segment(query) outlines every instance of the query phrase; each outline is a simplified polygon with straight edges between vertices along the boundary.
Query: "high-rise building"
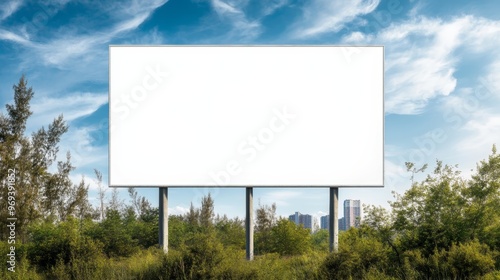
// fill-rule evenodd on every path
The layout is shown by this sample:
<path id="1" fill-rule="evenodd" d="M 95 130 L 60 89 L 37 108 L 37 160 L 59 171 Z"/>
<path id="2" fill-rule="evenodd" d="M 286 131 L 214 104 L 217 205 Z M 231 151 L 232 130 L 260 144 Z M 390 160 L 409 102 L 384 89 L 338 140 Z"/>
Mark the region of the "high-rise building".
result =
<path id="1" fill-rule="evenodd" d="M 346 229 L 345 217 L 341 217 L 343 218 L 338 219 L 338 223 L 339 231 L 345 231 Z"/>
<path id="2" fill-rule="evenodd" d="M 289 216 L 289 220 L 294 222 L 296 225 L 302 224 L 304 227 L 312 230 L 312 216 L 308 214 L 302 214 L 299 212 L 294 212 L 296 213 Z"/>
<path id="3" fill-rule="evenodd" d="M 343 230 L 347 230 L 351 227 L 355 227 L 359 226 L 359 221 L 361 217 L 361 205 L 360 200 L 356 200 L 348 199 L 344 201 L 344 217 L 345 229 Z"/>
<path id="4" fill-rule="evenodd" d="M 299 220 L 299 224 L 302 224 L 304 227 L 312 230 L 312 216 L 308 214 L 303 214 L 305 215 L 300 215 Z"/>
<path id="5" fill-rule="evenodd" d="M 295 224 L 299 224 L 299 218 L 301 214 L 299 212 L 295 212 L 295 214 L 289 215 L 289 220 L 294 222 Z"/>
<path id="6" fill-rule="evenodd" d="M 329 227 L 329 215 L 325 215 L 325 216 L 320 217 L 320 228 L 323 229 L 327 229 L 328 231 Z"/>
<path id="7" fill-rule="evenodd" d="M 344 217 L 339 219 L 338 220 L 338 225 L 339 231 L 345 231 L 352 227 L 359 227 L 359 222 L 361 218 L 361 205 L 360 200 L 353 200 L 349 199 L 344 201 Z M 325 215 L 320 218 L 321 229 L 329 229 L 329 215 Z M 292 217 L 293 215 L 289 216 Z"/>
<path id="8" fill-rule="evenodd" d="M 329 215 L 325 215 L 320 218 L 321 228 L 322 229 L 329 229 Z M 346 230 L 345 221 L 345 217 L 338 219 L 338 225 L 339 231 L 344 231 Z"/>

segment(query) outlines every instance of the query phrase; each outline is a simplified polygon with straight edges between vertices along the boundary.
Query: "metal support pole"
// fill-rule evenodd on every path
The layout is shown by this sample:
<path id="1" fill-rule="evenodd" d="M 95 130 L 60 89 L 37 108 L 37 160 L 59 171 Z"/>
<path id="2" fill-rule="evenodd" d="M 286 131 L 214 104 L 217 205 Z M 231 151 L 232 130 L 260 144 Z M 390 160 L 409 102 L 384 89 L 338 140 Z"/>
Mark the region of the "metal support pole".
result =
<path id="1" fill-rule="evenodd" d="M 330 187 L 329 206 L 329 238 L 330 252 L 338 252 L 338 234 L 339 230 L 338 225 L 338 187 Z"/>
<path id="2" fill-rule="evenodd" d="M 168 251 L 168 187 L 160 187 L 159 190 L 159 244 L 166 254 Z"/>
<path id="3" fill-rule="evenodd" d="M 247 187 L 246 190 L 246 218 L 245 222 L 246 242 L 246 256 L 247 260 L 253 260 L 254 258 L 254 238 L 253 215 L 253 188 L 251 187 Z"/>

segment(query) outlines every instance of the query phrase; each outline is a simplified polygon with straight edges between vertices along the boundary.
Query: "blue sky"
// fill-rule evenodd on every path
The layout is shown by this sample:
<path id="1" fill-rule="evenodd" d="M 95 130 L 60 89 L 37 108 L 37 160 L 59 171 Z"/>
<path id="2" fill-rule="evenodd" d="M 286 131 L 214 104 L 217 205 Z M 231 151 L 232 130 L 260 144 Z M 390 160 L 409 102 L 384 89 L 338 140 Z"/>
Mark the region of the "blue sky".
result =
<path id="1" fill-rule="evenodd" d="M 393 199 L 391 192 L 403 193 L 410 185 L 410 176 L 403 167 L 406 160 L 421 165 L 429 162 L 431 170 L 437 158 L 449 164 L 458 164 L 464 178 L 469 176 L 479 160 L 486 158 L 494 143 L 500 144 L 500 34 L 500 1 L 471 1 L 367 0 L 338 1 L 322 0 L 299 1 L 285 0 L 254 1 L 244 0 L 203 0 L 101 1 L 4 1 L 0 8 L 0 108 L 5 113 L 5 104 L 13 102 L 12 87 L 24 72 L 35 92 L 32 102 L 33 117 L 28 122 L 28 132 L 47 125 L 61 112 L 71 127 L 60 144 L 60 160 L 66 151 L 71 151 L 76 168 L 71 177 L 76 183 L 83 175 L 90 184 L 91 201 L 95 203 L 96 193 L 93 169 L 101 170 L 107 183 L 108 145 L 107 123 L 108 109 L 108 45 L 113 44 L 299 44 L 385 45 L 385 188 L 369 189 L 339 189 L 339 199 L 360 199 L 362 203 L 388 206 L 387 201 Z M 278 214 L 285 216 L 297 211 L 320 216 L 328 211 L 328 189 L 280 189 L 254 189 L 255 202 L 264 204 L 277 203 Z M 202 189 L 170 189 L 169 213 L 182 214 L 192 203 L 199 206 L 201 197 L 210 191 L 215 200 L 216 213 L 244 217 L 244 189 Z M 157 206 L 158 189 L 141 189 L 140 193 Z M 121 190 L 123 200 L 128 201 L 127 190 Z"/>

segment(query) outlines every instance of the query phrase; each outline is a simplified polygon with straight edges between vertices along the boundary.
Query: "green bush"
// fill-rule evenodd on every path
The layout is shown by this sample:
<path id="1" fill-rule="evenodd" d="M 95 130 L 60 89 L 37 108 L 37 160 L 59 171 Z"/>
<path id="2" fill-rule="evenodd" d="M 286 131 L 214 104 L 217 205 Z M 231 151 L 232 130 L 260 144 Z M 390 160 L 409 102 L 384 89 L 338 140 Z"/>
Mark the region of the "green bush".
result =
<path id="1" fill-rule="evenodd" d="M 464 244 L 454 245 L 448 250 L 443 249 L 439 250 L 435 249 L 434 253 L 425 258 L 420 250 L 415 250 L 404 252 L 405 264 L 405 270 L 406 276 L 412 279 L 479 279 L 494 271 L 495 267 L 495 261 L 494 259 L 495 253 L 490 250 L 487 245 L 481 244 L 477 241 L 473 241 Z"/>
<path id="2" fill-rule="evenodd" d="M 132 238 L 131 232 L 128 231 L 125 223 L 122 219 L 118 211 L 114 210 L 108 210 L 106 217 L 102 222 L 87 231 L 87 234 L 91 236 L 95 240 L 99 240 L 103 245 L 104 253 L 109 257 L 122 257 L 129 256 L 135 253 L 139 250 L 138 241 Z"/>
<path id="3" fill-rule="evenodd" d="M 268 251 L 278 253 L 283 256 L 299 255 L 307 252 L 311 250 L 311 234 L 309 230 L 297 225 L 291 221 L 286 219 L 280 219 L 275 226 L 271 229 L 269 245 L 270 250 Z"/>
<path id="4" fill-rule="evenodd" d="M 465 244 L 453 245 L 452 246 L 448 254 L 448 262 L 450 266 L 452 275 L 456 278 L 463 279 L 478 278 L 494 270 L 495 266 L 494 256 L 486 244 L 481 244 L 476 240 Z"/>
<path id="5" fill-rule="evenodd" d="M 369 271 L 372 276 L 378 274 L 383 275 L 390 270 L 390 264 L 389 257 L 391 254 L 391 250 L 374 236 L 371 235 L 371 232 L 364 228 L 360 229 L 352 228 L 350 230 L 341 234 L 339 242 L 340 244 L 338 252 L 329 254 L 326 258 L 322 265 L 321 270 L 323 276 L 329 279 L 350 279 L 348 278 L 361 279 L 367 277 Z"/>
<path id="6" fill-rule="evenodd" d="M 46 222 L 38 225 L 31 228 L 30 232 L 31 236 L 31 242 L 28 248 L 27 256 L 31 264 L 36 265 L 40 271 L 46 273 L 47 277 L 51 279 L 93 279 L 99 269 L 99 263 L 102 262 L 102 244 L 81 233 L 81 224 L 76 219 L 69 217 L 67 221 L 57 224 L 50 222 Z"/>
<path id="7" fill-rule="evenodd" d="M 22 244 L 18 239 L 15 244 L 9 244 L 5 241 L 0 242 L 0 256 L 6 257 L 9 252 L 10 254 L 10 247 L 15 245 L 15 266 L 14 271 L 7 270 L 7 266 L 3 266 L 3 269 L 0 270 L 0 279 L 11 280 L 15 280 L 32 279 L 34 280 L 43 279 L 41 275 L 36 273 L 36 269 L 32 266 L 27 258 L 27 250 L 28 246 L 26 244 Z"/>

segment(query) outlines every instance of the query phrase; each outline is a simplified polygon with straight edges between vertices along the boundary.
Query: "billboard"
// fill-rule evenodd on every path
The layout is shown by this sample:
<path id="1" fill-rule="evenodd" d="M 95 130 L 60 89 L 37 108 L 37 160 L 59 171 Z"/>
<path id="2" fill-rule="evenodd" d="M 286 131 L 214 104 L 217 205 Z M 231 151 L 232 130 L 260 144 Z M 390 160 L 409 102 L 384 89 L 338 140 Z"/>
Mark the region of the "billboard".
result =
<path id="1" fill-rule="evenodd" d="M 318 187 L 382 187 L 384 166 L 383 47 L 307 46 L 110 46 L 109 77 L 109 185 L 113 187 Z"/>

